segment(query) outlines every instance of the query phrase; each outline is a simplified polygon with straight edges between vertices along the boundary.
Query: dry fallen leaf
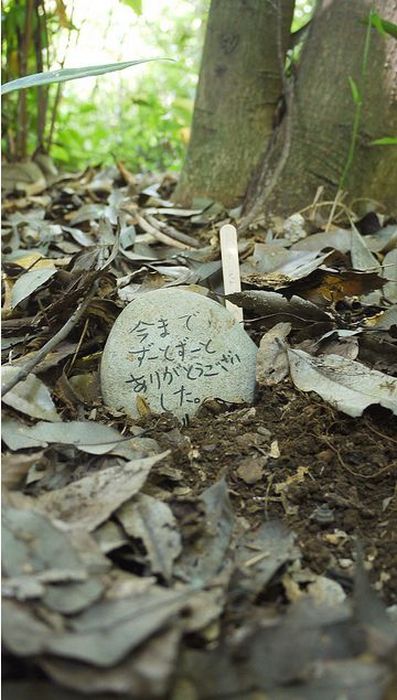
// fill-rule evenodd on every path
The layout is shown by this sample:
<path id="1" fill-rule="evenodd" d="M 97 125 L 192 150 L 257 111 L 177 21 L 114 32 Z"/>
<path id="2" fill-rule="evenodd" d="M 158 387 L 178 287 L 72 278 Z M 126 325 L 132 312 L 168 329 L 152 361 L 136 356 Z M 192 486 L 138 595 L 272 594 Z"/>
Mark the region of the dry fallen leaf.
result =
<path id="1" fill-rule="evenodd" d="M 256 359 L 256 379 L 259 385 L 271 386 L 276 384 L 283 380 L 289 374 L 289 367 L 288 358 L 285 345 L 285 341 L 291 330 L 291 323 L 278 323 L 262 337 Z"/>
<path id="2" fill-rule="evenodd" d="M 11 305 L 13 309 L 15 307 L 28 297 L 52 277 L 56 272 L 55 266 L 53 266 L 40 269 L 33 269 L 21 275 L 16 281 L 13 286 L 11 296 Z"/>
<path id="3" fill-rule="evenodd" d="M 142 540 L 147 552 L 153 573 L 160 573 L 166 580 L 170 580 L 174 562 L 181 552 L 181 537 L 177 527 L 176 521 L 168 504 L 162 502 L 157 499 L 145 494 L 139 494 L 137 497 L 123 504 L 115 515 L 128 535 Z"/>
<path id="4" fill-rule="evenodd" d="M 260 455 L 253 457 L 247 457 L 241 461 L 236 471 L 238 477 L 247 484 L 253 484 L 257 482 L 262 478 L 266 464 L 269 459 L 265 456 Z"/>
<path id="5" fill-rule="evenodd" d="M 304 391 L 314 391 L 336 408 L 352 416 L 360 416 L 366 408 L 372 404 L 379 404 L 397 414 L 397 378 L 369 368 L 362 364 L 337 355 L 332 355 L 316 358 L 300 350 L 289 349 L 288 353 L 292 380 L 297 387 Z"/>
<path id="6" fill-rule="evenodd" d="M 126 501 L 139 491 L 145 482 L 152 466 L 164 458 L 169 452 L 165 452 L 161 454 L 146 458 L 134 460 L 113 467 L 109 467 L 81 479 L 63 488 L 40 495 L 34 503 L 37 510 L 65 523 L 71 528 L 83 529 L 90 532 L 102 523 Z"/>
<path id="7" fill-rule="evenodd" d="M 33 374 L 29 374 L 25 380 L 20 382 L 2 397 L 2 401 L 16 410 L 32 417 L 50 421 L 58 422 L 61 420 L 58 414 L 49 390 L 44 383 Z M 2 367 L 2 380 L 9 380 L 20 371 L 18 367 L 7 365 Z"/>

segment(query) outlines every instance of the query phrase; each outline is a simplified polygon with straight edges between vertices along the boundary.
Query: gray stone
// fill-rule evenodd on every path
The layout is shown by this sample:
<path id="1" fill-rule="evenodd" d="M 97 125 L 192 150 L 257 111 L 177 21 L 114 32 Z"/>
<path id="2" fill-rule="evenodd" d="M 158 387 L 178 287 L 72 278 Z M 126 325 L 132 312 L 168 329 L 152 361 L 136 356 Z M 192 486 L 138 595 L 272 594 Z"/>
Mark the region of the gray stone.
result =
<path id="1" fill-rule="evenodd" d="M 215 397 L 231 403 L 252 402 L 255 388 L 255 371 L 257 347 L 229 311 L 219 304 L 197 293 L 169 287 L 140 295 L 124 309 L 113 326 L 103 352 L 101 367 L 101 381 L 103 397 L 106 404 L 114 409 L 121 410 L 133 417 L 139 417 L 147 406 L 154 414 L 169 411 L 181 419 L 194 414 L 205 399 Z"/>

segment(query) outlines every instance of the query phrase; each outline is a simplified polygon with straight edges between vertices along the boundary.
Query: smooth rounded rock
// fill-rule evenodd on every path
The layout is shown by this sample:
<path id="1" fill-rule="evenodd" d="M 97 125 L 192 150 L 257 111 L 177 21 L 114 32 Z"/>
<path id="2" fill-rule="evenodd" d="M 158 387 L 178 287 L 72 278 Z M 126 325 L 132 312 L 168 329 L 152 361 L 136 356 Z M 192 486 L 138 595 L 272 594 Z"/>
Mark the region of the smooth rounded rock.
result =
<path id="1" fill-rule="evenodd" d="M 170 412 L 182 419 L 195 413 L 206 398 L 218 398 L 231 403 L 253 402 L 257 347 L 244 330 L 223 306 L 197 293 L 174 288 L 168 288 L 145 293 L 139 296 L 124 309 L 114 324 L 104 348 L 101 365 L 101 381 L 103 397 L 106 404 L 114 409 L 123 411 L 133 417 L 139 417 L 147 408 L 154 413 Z"/>

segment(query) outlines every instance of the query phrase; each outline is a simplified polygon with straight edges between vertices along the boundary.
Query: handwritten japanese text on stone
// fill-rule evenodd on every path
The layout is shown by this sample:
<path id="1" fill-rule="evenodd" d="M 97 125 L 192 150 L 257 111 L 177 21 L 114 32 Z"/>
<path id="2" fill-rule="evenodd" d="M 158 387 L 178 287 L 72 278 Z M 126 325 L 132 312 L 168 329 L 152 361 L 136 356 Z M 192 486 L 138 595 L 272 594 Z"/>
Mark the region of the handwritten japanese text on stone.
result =
<path id="1" fill-rule="evenodd" d="M 157 390 L 160 394 L 160 404 L 163 411 L 167 411 L 167 397 L 174 396 L 180 408 L 187 404 L 199 404 L 202 399 L 195 392 L 195 383 L 204 378 L 215 377 L 229 372 L 233 366 L 241 362 L 239 354 L 230 349 L 220 352 L 215 349 L 209 328 L 204 340 L 198 340 L 194 338 L 195 324 L 203 324 L 202 315 L 198 311 L 170 318 L 162 316 L 152 322 L 139 321 L 129 330 L 135 341 L 128 353 L 128 358 L 134 362 L 134 370 L 126 381 L 131 387 L 135 394 L 145 395 L 149 390 Z M 170 342 L 174 336 L 173 321 L 179 328 L 177 343 Z M 182 324 L 183 334 L 179 333 Z"/>

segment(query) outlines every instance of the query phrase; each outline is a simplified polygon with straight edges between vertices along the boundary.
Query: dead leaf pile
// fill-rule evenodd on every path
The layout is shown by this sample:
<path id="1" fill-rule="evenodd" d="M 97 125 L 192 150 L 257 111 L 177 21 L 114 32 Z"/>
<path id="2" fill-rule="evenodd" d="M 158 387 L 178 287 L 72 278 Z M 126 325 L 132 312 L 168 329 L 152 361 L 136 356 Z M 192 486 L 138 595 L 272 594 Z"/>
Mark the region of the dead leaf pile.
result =
<path id="1" fill-rule="evenodd" d="M 223 293 L 217 229 L 226 222 L 238 223 L 239 210 L 227 211 L 218 203 L 199 199 L 191 210 L 176 208 L 170 200 L 174 179 L 132 174 L 120 163 L 113 168 L 91 169 L 76 175 L 52 174 L 47 181 L 37 167 L 7 172 L 3 225 L 3 563 L 3 634 L 6 659 L 11 664 L 4 691 L 28 693 L 32 676 L 35 690 L 62 698 L 62 687 L 85 695 L 204 700 L 230 697 L 266 700 L 391 699 L 396 677 L 395 652 L 397 636 L 389 610 L 368 587 L 363 563 L 357 554 L 354 595 L 349 597 L 349 585 L 332 570 L 314 571 L 302 553 L 302 542 L 283 522 L 268 517 L 269 504 L 277 502 L 289 518 L 299 515 L 299 488 L 314 479 L 310 464 L 288 464 L 276 479 L 276 467 L 285 457 L 277 437 L 263 425 L 254 433 L 255 406 L 238 412 L 214 402 L 202 407 L 209 426 L 222 418 L 238 450 L 238 459 L 217 473 L 217 442 L 208 429 L 199 443 L 193 439 L 195 428 L 181 430 L 171 416 L 148 416 L 137 422 L 102 405 L 98 377 L 99 360 L 110 329 L 124 305 L 142 293 L 165 286 L 189 287 L 222 301 Z M 397 414 L 397 225 L 391 221 L 365 236 L 365 224 L 357 220 L 341 228 L 309 211 L 262 230 L 247 231 L 239 240 L 243 291 L 228 298 L 245 309 L 246 329 L 258 343 L 257 382 L 260 391 L 314 392 L 329 410 L 357 418 L 374 405 Z M 337 548 L 345 542 L 343 530 L 323 531 L 335 516 L 324 501 L 330 494 L 317 495 L 316 507 L 304 527 L 315 528 Z M 251 498 L 245 513 L 234 504 L 242 483 Z M 389 522 L 393 492 L 384 499 L 383 521 Z M 210 486 L 201 453 L 213 458 Z M 187 465 L 194 475 L 188 486 Z M 225 461 L 234 455 L 223 448 Z M 232 426 L 247 427 L 232 434 Z"/>

